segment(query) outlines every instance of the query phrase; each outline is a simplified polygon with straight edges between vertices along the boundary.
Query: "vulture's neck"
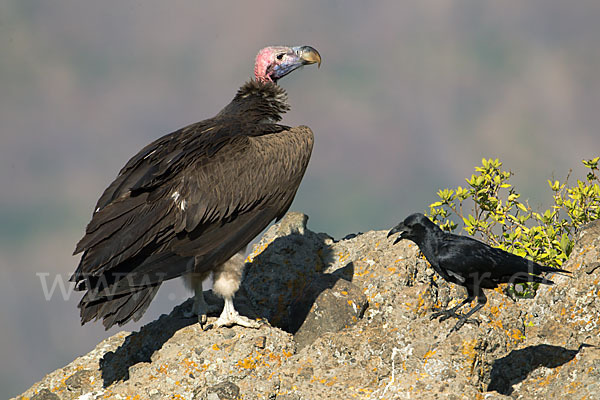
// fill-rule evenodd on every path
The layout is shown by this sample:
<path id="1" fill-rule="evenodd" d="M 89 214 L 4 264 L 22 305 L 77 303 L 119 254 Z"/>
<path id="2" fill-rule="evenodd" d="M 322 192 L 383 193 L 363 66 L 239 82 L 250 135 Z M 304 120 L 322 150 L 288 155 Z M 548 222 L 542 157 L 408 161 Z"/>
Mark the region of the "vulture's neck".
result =
<path id="1" fill-rule="evenodd" d="M 239 117 L 254 123 L 274 123 L 280 121 L 282 118 L 281 114 L 286 112 L 291 108 L 287 102 L 287 94 L 285 90 L 273 82 L 269 82 L 265 83 L 254 80 L 250 80 L 241 87 L 232 101 L 218 115 L 223 116 L 229 115 Z"/>

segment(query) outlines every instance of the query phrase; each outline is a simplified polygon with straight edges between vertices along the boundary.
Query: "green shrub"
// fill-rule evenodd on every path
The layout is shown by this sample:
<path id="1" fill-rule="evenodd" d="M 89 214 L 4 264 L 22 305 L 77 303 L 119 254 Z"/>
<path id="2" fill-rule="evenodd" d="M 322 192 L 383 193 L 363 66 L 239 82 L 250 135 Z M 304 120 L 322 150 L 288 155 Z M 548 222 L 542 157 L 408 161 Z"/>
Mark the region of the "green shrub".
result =
<path id="1" fill-rule="evenodd" d="M 569 173 L 562 184 L 557 180 L 548 182 L 553 195 L 553 204 L 548 210 L 537 212 L 532 210 L 527 201 L 520 201 L 521 196 L 509 182 L 512 173 L 502 170 L 502 163 L 497 159 L 482 159 L 482 166 L 476 167 L 476 173 L 467 180 L 468 186 L 441 190 L 437 193 L 439 200 L 430 205 L 429 217 L 445 231 L 453 231 L 458 227 L 457 220 L 464 224 L 463 229 L 469 234 L 477 237 L 490 244 L 521 256 L 529 258 L 544 265 L 559 267 L 567 259 L 573 248 L 575 234 L 581 225 L 600 218 L 600 181 L 598 173 L 598 164 L 600 157 L 582 161 L 589 170 L 584 181 L 578 180 L 576 185 L 568 186 Z M 465 211 L 470 205 L 470 214 Z"/>

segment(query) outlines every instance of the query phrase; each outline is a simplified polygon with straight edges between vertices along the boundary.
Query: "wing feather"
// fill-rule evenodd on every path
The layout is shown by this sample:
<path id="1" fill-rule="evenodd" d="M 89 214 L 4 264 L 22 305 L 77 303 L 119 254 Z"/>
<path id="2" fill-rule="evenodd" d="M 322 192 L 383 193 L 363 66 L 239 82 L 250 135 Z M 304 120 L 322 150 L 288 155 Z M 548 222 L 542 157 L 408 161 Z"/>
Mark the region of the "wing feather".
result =
<path id="1" fill-rule="evenodd" d="M 308 164 L 313 144 L 313 133 L 306 127 L 289 128 L 275 125 L 245 128 L 239 124 L 229 125 L 213 119 L 182 129 L 155 141 L 132 158 L 102 195 L 84 236 L 76 247 L 75 253 L 84 253 L 72 280 L 76 281 L 78 290 L 89 290 L 80 303 L 82 322 L 102 316 L 106 326 L 124 322 L 143 313 L 161 282 L 189 272 L 191 260 L 196 259 L 196 268 L 208 270 L 224 262 L 240 250 L 274 219 L 281 217 L 289 208 Z"/>
<path id="2" fill-rule="evenodd" d="M 567 272 L 563 270 L 544 266 L 530 260 L 523 258 L 498 248 L 492 247 L 475 239 L 464 236 L 446 234 L 439 250 L 439 264 L 443 268 L 465 277 L 474 274 L 489 273 L 489 279 L 500 282 L 505 282 L 511 279 L 513 283 L 531 281 L 545 283 L 552 283 L 544 278 L 533 276 L 545 273 L 558 272 Z"/>

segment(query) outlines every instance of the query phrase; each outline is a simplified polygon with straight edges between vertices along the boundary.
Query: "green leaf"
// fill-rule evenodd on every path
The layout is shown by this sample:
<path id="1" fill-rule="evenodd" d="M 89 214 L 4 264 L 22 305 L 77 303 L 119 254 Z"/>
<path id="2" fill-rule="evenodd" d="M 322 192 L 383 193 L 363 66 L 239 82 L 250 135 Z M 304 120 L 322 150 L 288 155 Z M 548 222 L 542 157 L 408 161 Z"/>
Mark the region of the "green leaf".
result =
<path id="1" fill-rule="evenodd" d="M 497 159 L 482 158 L 480 166 L 475 167 L 476 173 L 465 179 L 469 186 L 452 189 L 442 189 L 437 192 L 439 200 L 430 205 L 430 217 L 444 230 L 451 231 L 457 228 L 457 224 L 448 218 L 451 214 L 463 220 L 463 229 L 470 235 L 479 234 L 483 240 L 493 243 L 516 254 L 529 257 L 546 265 L 559 266 L 564 262 L 572 251 L 574 245 L 572 236 L 580 225 L 596 219 L 600 219 L 600 179 L 596 174 L 600 157 L 582 161 L 588 169 L 584 180 L 578 179 L 575 184 L 569 186 L 567 179 L 562 184 L 556 179 L 548 180 L 553 202 L 547 210 L 534 211 L 525 203 L 519 203 L 520 194 L 507 182 L 514 173 L 501 170 L 502 163 Z M 524 285 L 528 288 L 535 290 L 535 285 Z M 471 211 L 463 209 L 469 205 L 473 206 Z"/>
<path id="2" fill-rule="evenodd" d="M 563 234 L 560 241 L 560 248 L 566 255 L 568 257 L 573 249 L 574 243 L 568 236 L 565 232 Z"/>
<path id="3" fill-rule="evenodd" d="M 516 203 L 517 207 L 522 211 L 524 212 L 528 212 L 527 208 L 522 204 L 520 203 Z"/>

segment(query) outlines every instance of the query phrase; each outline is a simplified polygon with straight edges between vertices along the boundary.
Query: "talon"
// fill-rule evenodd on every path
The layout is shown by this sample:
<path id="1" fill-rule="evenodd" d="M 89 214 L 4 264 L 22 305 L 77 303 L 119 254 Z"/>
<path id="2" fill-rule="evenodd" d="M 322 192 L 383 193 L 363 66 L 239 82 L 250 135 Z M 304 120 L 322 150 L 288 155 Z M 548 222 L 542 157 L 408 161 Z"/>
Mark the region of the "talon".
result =
<path id="1" fill-rule="evenodd" d="M 451 329 L 449 333 L 456 331 L 457 331 L 466 323 L 472 324 L 476 324 L 478 327 L 480 323 L 478 320 L 474 319 L 470 319 L 462 317 L 463 318 L 459 318 L 459 320 L 455 326 Z"/>
<path id="2" fill-rule="evenodd" d="M 257 329 L 260 328 L 261 324 L 254 320 L 248 318 L 239 314 L 235 309 L 231 298 L 225 298 L 225 302 L 222 313 L 215 323 L 214 325 L 217 327 L 228 327 L 234 325 L 239 325 L 244 327 Z"/>
<path id="3" fill-rule="evenodd" d="M 215 323 L 216 328 L 223 327 L 229 327 L 235 325 L 243 326 L 244 327 L 258 329 L 261 325 L 256 321 L 240 315 L 236 313 L 235 315 L 229 315 L 223 319 L 222 315 Z"/>
<path id="4" fill-rule="evenodd" d="M 441 310 L 434 313 L 430 316 L 430 320 L 437 319 L 435 318 L 440 318 L 440 322 L 450 318 L 450 317 L 458 319 L 460 319 L 462 316 L 458 314 L 452 309 L 449 309 L 445 310 Z"/>

